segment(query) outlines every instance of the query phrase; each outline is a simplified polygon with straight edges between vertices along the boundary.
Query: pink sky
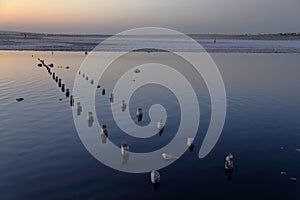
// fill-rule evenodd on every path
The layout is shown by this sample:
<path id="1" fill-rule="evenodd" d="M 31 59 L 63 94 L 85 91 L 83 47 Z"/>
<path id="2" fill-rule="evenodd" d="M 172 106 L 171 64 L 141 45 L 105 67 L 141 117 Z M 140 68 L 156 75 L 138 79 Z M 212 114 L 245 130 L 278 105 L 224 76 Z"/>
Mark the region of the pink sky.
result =
<path id="1" fill-rule="evenodd" d="M 128 29 L 137 27 L 150 26 L 160 26 L 175 29 L 182 32 L 189 33 L 255 33 L 278 32 L 293 32 L 300 31 L 300 4 L 298 0 L 211 0 L 121 0 L 86 0 L 86 1 L 74 0 L 0 0 L 0 30 L 9 30 L 35 32 L 68 33 L 114 33 Z"/>

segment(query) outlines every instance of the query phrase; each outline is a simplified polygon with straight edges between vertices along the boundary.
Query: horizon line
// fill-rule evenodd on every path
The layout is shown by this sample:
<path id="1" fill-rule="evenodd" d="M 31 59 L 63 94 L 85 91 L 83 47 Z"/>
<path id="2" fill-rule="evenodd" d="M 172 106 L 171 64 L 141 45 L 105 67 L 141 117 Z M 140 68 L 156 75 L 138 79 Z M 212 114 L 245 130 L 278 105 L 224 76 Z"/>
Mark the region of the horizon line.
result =
<path id="1" fill-rule="evenodd" d="M 270 35 L 279 35 L 296 36 L 300 36 L 300 31 L 292 31 L 290 32 L 275 32 L 255 33 L 184 33 L 187 35 L 192 36 L 203 35 L 207 35 L 214 36 L 212 35 L 219 36 L 251 36 Z M 63 35 L 82 36 L 111 36 L 116 34 L 108 33 L 57 33 L 37 32 L 33 31 L 33 32 L 28 31 L 24 31 L 6 30 L 0 30 L 0 34 L 4 33 L 17 34 L 28 34 L 47 35 Z"/>

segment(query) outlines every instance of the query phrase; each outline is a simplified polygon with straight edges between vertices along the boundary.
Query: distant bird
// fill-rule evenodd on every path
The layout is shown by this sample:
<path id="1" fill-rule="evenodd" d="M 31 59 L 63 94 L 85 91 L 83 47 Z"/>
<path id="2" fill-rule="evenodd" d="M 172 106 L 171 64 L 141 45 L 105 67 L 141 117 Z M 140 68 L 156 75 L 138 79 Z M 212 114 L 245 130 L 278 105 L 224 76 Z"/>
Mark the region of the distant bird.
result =
<path id="1" fill-rule="evenodd" d="M 73 106 L 74 104 L 74 99 L 72 94 L 70 97 L 70 106 Z"/>
<path id="2" fill-rule="evenodd" d="M 157 123 L 157 127 L 160 132 L 164 127 L 163 119 L 159 119 L 161 120 Z"/>
<path id="3" fill-rule="evenodd" d="M 16 101 L 19 102 L 24 100 L 24 98 L 17 98 Z"/>
<path id="4" fill-rule="evenodd" d="M 108 137 L 108 132 L 106 128 L 108 127 L 106 125 L 102 125 L 101 130 L 101 135 L 106 135 L 104 136 Z"/>
<path id="5" fill-rule="evenodd" d="M 122 100 L 122 104 L 121 108 L 122 112 L 125 112 L 126 108 L 126 105 L 125 100 Z"/>
<path id="6" fill-rule="evenodd" d="M 135 69 L 134 71 L 135 73 L 139 73 L 142 72 L 138 69 Z"/>
<path id="7" fill-rule="evenodd" d="M 232 170 L 233 168 L 233 155 L 230 153 L 226 156 L 225 161 L 225 169 L 228 170 Z"/>
<path id="8" fill-rule="evenodd" d="M 114 102 L 114 96 L 112 92 L 109 99 L 111 104 L 112 103 Z"/>
<path id="9" fill-rule="evenodd" d="M 94 121 L 92 112 L 88 112 L 87 120 L 88 122 L 88 127 L 91 127 L 93 125 L 93 121 Z"/>
<path id="10" fill-rule="evenodd" d="M 66 97 L 69 97 L 70 94 L 69 89 L 66 89 Z"/>
<path id="11" fill-rule="evenodd" d="M 142 108 L 138 108 L 136 114 L 136 116 L 139 122 L 141 121 L 143 117 Z"/>
<path id="12" fill-rule="evenodd" d="M 178 157 L 168 154 L 164 153 L 163 152 L 162 156 L 164 160 L 173 160 L 178 159 Z"/>
<path id="13" fill-rule="evenodd" d="M 121 154 L 122 156 L 130 154 L 129 153 L 129 147 L 127 142 L 123 142 L 121 145 Z"/>
<path id="14" fill-rule="evenodd" d="M 151 171 L 150 175 L 150 179 L 152 184 L 159 184 L 160 182 L 160 173 L 157 171 Z"/>

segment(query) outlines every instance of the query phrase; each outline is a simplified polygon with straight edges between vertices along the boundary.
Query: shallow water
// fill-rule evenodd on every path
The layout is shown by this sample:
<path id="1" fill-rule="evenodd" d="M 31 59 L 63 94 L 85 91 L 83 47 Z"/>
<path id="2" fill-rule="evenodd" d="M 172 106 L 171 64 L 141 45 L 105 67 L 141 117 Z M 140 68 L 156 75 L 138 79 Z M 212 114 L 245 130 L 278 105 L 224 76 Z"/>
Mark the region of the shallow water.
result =
<path id="1" fill-rule="evenodd" d="M 201 80 L 196 88 L 200 97 L 201 120 L 194 151 L 185 153 L 180 159 L 169 166 L 160 170 L 162 181 L 159 187 L 153 187 L 150 183 L 148 174 L 128 174 L 111 169 L 99 162 L 91 156 L 80 141 L 75 128 L 69 101 L 60 90 L 44 68 L 37 68 L 38 57 L 55 64 L 54 71 L 61 77 L 68 88 L 72 89 L 77 70 L 86 56 L 81 52 L 56 52 L 22 51 L 0 51 L 0 165 L 0 185 L 1 199 L 119 199 L 123 198 L 136 199 L 169 198 L 180 199 L 189 197 L 209 199 L 299 199 L 300 161 L 300 152 L 295 149 L 300 149 L 300 127 L 299 118 L 300 114 L 299 73 L 300 56 L 293 54 L 211 54 L 224 79 L 228 101 L 227 116 L 223 132 L 217 144 L 211 153 L 203 159 L 198 159 L 198 151 L 208 125 L 210 114 L 208 92 Z M 130 105 L 130 113 L 134 115 L 136 103 L 142 101 L 145 106 L 144 113 L 150 105 L 158 101 L 167 107 L 169 117 L 163 137 L 152 137 L 150 142 L 126 138 L 136 152 L 145 152 L 162 147 L 171 140 L 178 125 L 178 102 L 167 89 L 150 86 L 137 91 Z M 108 99 L 109 90 L 104 98 L 98 89 L 96 97 L 97 115 L 102 117 L 112 133 L 120 132 L 107 111 L 102 111 L 101 105 Z M 235 168 L 230 178 L 224 171 L 224 158 L 229 151 L 234 154 Z M 134 63 L 137 58 L 147 61 L 150 56 L 146 53 L 136 53 L 124 62 Z M 117 146 L 124 138 L 117 134 L 111 134 L 111 139 Z M 150 118 L 146 115 L 141 125 L 146 125 Z M 18 97 L 23 97 L 25 101 L 15 102 Z M 282 175 L 280 171 L 286 171 L 289 175 Z M 296 177 L 297 181 L 292 181 L 289 177 Z"/>

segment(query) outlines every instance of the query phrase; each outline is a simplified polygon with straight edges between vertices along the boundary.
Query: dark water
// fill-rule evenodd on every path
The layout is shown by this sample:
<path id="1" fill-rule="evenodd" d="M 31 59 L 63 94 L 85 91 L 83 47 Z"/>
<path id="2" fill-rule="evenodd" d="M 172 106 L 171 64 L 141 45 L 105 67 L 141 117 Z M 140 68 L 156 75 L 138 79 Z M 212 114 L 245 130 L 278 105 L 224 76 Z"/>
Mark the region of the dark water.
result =
<path id="1" fill-rule="evenodd" d="M 219 141 L 211 153 L 203 159 L 198 158 L 199 148 L 208 125 L 209 115 L 207 92 L 203 86 L 201 121 L 198 136 L 195 142 L 196 147 L 193 152 L 187 152 L 172 165 L 160 170 L 162 181 L 159 187 L 151 186 L 148 174 L 128 174 L 111 169 L 99 162 L 90 155 L 82 144 L 75 129 L 71 108 L 67 99 L 44 69 L 37 67 L 37 56 L 55 64 L 54 71 L 61 77 L 68 88 L 72 89 L 73 80 L 81 63 L 85 57 L 83 53 L 57 52 L 26 52 L 0 51 L 0 195 L 0 199 L 158 199 L 181 199 L 185 198 L 210 199 L 300 199 L 300 152 L 295 149 L 300 149 L 300 95 L 299 91 L 300 81 L 300 56 L 293 54 L 216 54 L 212 55 L 222 74 L 226 88 L 228 104 L 225 126 Z M 160 99 L 170 112 L 170 117 L 166 125 L 166 131 L 158 142 L 153 141 L 153 146 L 138 145 L 136 151 L 144 151 L 162 147 L 170 140 L 177 127 L 176 100 L 167 90 L 148 86 L 145 91 L 157 91 L 156 96 L 147 92 L 139 91 L 147 106 Z M 234 154 L 235 168 L 231 175 L 224 172 L 224 158 L 229 151 Z M 110 118 L 105 122 L 111 127 L 110 131 L 117 129 Z M 104 101 L 99 89 L 99 94 L 96 98 L 97 102 Z M 23 97 L 25 101 L 15 102 L 18 97 Z M 112 141 L 119 142 L 120 138 L 113 136 Z M 289 175 L 281 175 L 282 171 L 286 171 Z M 290 177 L 296 177 L 296 181 L 290 180 Z M 143 123 L 147 124 L 147 114 Z M 135 109 L 129 111 L 134 115 Z"/>

